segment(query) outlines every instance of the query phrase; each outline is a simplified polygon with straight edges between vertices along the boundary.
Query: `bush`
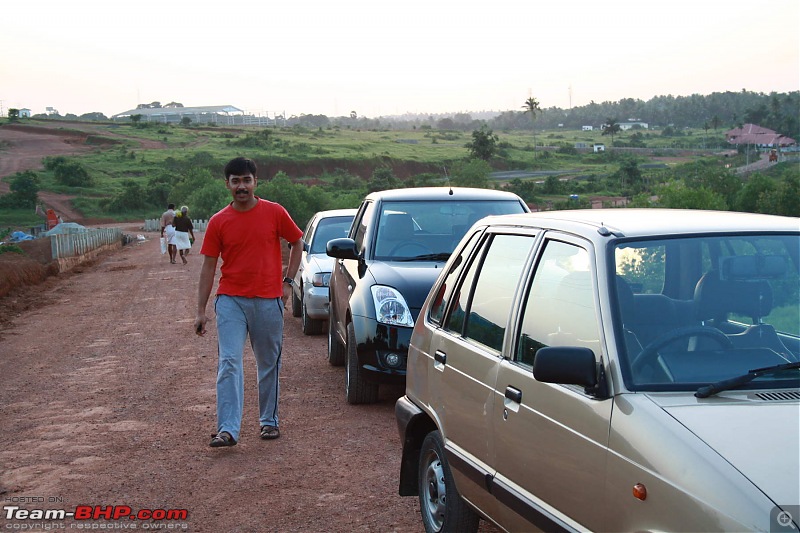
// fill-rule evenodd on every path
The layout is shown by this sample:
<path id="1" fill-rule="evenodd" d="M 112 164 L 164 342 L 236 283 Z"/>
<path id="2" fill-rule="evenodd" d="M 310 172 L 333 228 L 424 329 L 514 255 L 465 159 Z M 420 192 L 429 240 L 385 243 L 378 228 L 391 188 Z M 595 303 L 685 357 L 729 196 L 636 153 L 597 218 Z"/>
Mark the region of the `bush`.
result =
<path id="1" fill-rule="evenodd" d="M 75 162 L 66 162 L 55 167 L 54 175 L 57 182 L 63 185 L 74 187 L 90 187 L 94 185 L 94 181 L 83 166 L 79 163 Z"/>

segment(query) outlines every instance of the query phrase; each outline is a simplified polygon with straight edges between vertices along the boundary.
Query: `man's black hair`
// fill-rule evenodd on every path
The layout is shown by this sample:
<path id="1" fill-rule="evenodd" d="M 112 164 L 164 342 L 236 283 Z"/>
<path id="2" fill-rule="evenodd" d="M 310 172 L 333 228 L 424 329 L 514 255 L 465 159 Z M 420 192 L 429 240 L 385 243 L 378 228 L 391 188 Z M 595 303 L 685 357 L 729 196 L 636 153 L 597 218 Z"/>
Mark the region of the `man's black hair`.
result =
<path id="1" fill-rule="evenodd" d="M 174 211 L 175 207 L 175 204 L 171 203 L 169 204 L 168 205 L 168 209 L 173 209 Z"/>
<path id="2" fill-rule="evenodd" d="M 252 174 L 255 178 L 257 175 L 257 167 L 254 161 L 248 158 L 242 157 L 237 157 L 228 162 L 225 167 L 224 172 L 225 179 L 227 180 L 229 176 L 233 175 L 242 176 L 240 175 Z"/>

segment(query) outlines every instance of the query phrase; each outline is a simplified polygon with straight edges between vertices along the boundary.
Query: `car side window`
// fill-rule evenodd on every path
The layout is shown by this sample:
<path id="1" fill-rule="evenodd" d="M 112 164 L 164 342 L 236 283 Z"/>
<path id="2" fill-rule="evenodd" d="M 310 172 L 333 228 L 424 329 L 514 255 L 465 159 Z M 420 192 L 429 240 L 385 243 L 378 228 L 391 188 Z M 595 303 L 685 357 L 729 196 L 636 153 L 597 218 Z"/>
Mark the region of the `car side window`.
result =
<path id="1" fill-rule="evenodd" d="M 362 251 L 364 248 L 364 243 L 368 225 L 372 221 L 374 209 L 374 202 L 366 202 L 359 210 L 356 216 L 356 223 L 352 225 L 355 232 L 352 238 L 354 239 L 357 251 Z"/>
<path id="2" fill-rule="evenodd" d="M 478 233 L 473 233 L 469 238 L 468 242 L 456 258 L 451 264 L 450 270 L 437 290 L 436 296 L 430 308 L 429 317 L 431 321 L 437 324 L 441 324 L 447 304 L 453 292 L 453 286 L 467 262 L 469 254 L 473 247 L 472 243 L 476 240 Z"/>
<path id="3" fill-rule="evenodd" d="M 471 339 L 500 352 L 502 348 L 505 331 L 518 282 L 529 251 L 534 242 L 534 236 L 498 235 L 493 238 L 476 281 L 464 330 L 464 337 Z"/>
<path id="4" fill-rule="evenodd" d="M 591 348 L 597 356 L 600 351 L 600 340 L 595 293 L 589 266 L 589 255 L 586 250 L 572 244 L 551 240 L 546 243 L 524 302 L 520 331 L 514 361 L 532 366 L 537 349 L 549 346 L 574 346 Z"/>
<path id="5" fill-rule="evenodd" d="M 459 289 L 454 295 L 454 305 L 446 327 L 455 332 L 461 332 L 463 336 L 500 352 L 502 347 L 505 330 L 516 288 L 529 252 L 534 242 L 534 236 L 508 235 L 495 235 L 486 243 L 482 261 L 477 259 L 472 262 Z"/>

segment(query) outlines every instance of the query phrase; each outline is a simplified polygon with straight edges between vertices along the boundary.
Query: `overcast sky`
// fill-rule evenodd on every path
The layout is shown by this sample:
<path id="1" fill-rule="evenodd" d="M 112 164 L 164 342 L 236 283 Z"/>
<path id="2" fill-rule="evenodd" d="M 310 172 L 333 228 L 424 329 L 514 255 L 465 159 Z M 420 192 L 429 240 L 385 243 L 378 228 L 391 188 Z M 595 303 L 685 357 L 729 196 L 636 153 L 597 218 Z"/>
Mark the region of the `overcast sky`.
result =
<path id="1" fill-rule="evenodd" d="M 9 107 L 28 108 L 36 115 L 51 106 L 64 115 L 98 111 L 110 116 L 149 102 L 179 102 L 187 106 L 232 105 L 255 114 L 308 114 L 376 116 L 407 113 L 441 113 L 518 110 L 531 94 L 543 108 L 576 106 L 631 97 L 646 100 L 661 94 L 678 96 L 728 91 L 786 92 L 800 90 L 800 1 L 642 0 L 224 0 L 3 0 L 0 36 L 0 101 L 5 115 Z"/>

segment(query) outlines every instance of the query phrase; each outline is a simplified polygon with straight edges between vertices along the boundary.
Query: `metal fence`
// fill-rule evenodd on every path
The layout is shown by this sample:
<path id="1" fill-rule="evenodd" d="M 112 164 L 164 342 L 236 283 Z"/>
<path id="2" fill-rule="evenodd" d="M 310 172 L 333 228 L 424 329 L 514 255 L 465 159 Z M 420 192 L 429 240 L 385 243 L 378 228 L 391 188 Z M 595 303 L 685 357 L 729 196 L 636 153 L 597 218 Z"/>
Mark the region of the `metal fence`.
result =
<path id="1" fill-rule="evenodd" d="M 88 255 L 93 251 L 108 245 L 122 242 L 122 230 L 119 228 L 94 228 L 81 233 L 50 235 L 52 258 L 54 260 Z"/>
<path id="2" fill-rule="evenodd" d="M 160 232 L 161 226 L 160 219 L 146 219 L 144 226 L 144 231 L 155 231 Z M 193 219 L 192 222 L 194 231 L 205 231 L 206 227 L 208 221 L 200 219 L 196 220 Z"/>

